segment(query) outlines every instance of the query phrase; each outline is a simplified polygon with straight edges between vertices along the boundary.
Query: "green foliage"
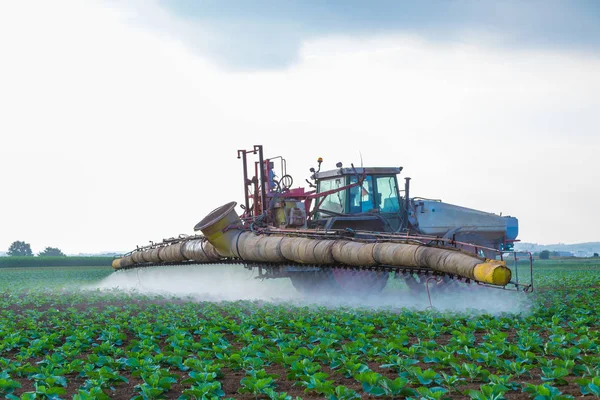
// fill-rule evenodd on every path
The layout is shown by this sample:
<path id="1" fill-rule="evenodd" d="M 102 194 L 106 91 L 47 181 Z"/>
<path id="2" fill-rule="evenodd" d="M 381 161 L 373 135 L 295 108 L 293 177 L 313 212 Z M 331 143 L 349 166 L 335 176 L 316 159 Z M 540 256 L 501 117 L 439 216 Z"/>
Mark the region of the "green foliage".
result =
<path id="1" fill-rule="evenodd" d="M 522 391 L 528 393 L 537 400 L 561 400 L 572 399 L 573 397 L 569 395 L 563 395 L 560 390 L 554 387 L 547 384 L 536 385 L 528 384 Z"/>
<path id="2" fill-rule="evenodd" d="M 0 394 L 6 395 L 12 393 L 15 389 L 20 388 L 21 388 L 21 384 L 18 382 L 14 380 L 9 376 L 7 371 L 4 371 L 0 373 Z"/>
<path id="3" fill-rule="evenodd" d="M 262 394 L 265 394 L 267 389 L 274 389 L 275 385 L 275 380 L 279 377 L 275 375 L 267 374 L 264 369 L 257 371 L 249 371 L 249 374 L 240 381 L 241 387 L 238 391 L 241 393 L 249 393 L 254 395 L 257 397 Z"/>
<path id="4" fill-rule="evenodd" d="M 471 399 L 482 400 L 498 400 L 505 399 L 504 394 L 510 389 L 500 384 L 490 384 L 486 385 L 480 385 L 480 391 L 472 390 L 468 393 Z"/>
<path id="5" fill-rule="evenodd" d="M 111 398 L 99 387 L 94 387 L 88 390 L 80 389 L 78 393 L 73 396 L 73 400 L 108 400 Z"/>
<path id="6" fill-rule="evenodd" d="M 350 389 L 345 386 L 340 385 L 335 388 L 334 393 L 329 396 L 328 399 L 331 400 L 352 400 L 361 399 L 361 396 L 354 390 Z"/>
<path id="7" fill-rule="evenodd" d="M 544 367 L 542 368 L 543 376 L 540 378 L 545 382 L 550 382 L 556 385 L 567 385 L 568 383 L 564 378 L 569 375 L 569 370 L 560 367 L 556 368 Z"/>
<path id="8" fill-rule="evenodd" d="M 515 313 L 492 314 L 475 310 L 465 313 L 440 312 L 436 310 L 335 308 L 278 303 L 243 301 L 214 303 L 131 293 L 82 291 L 76 286 L 100 280 L 113 272 L 110 267 L 18 268 L 1 270 L 0 287 L 0 397 L 34 399 L 67 398 L 66 393 L 78 400 L 110 398 L 126 388 L 135 399 L 179 398 L 184 399 L 210 399 L 239 396 L 264 399 L 291 400 L 298 395 L 336 400 L 372 397 L 426 399 L 466 398 L 495 400 L 523 396 L 541 400 L 570 398 L 565 392 L 600 397 L 600 333 L 597 328 L 597 311 L 600 305 L 600 268 L 590 263 L 577 264 L 552 261 L 536 261 L 536 286 L 545 290 L 522 296 L 524 308 L 515 307 Z M 238 375 L 233 389 L 221 383 Z M 281 377 L 272 372 L 282 370 Z"/>
<path id="9" fill-rule="evenodd" d="M 46 247 L 43 251 L 38 253 L 39 258 L 40 257 L 65 257 L 65 255 L 60 249 L 52 247 Z"/>
<path id="10" fill-rule="evenodd" d="M 588 395 L 593 395 L 600 399 L 600 376 L 595 376 L 593 377 L 576 379 L 576 383 L 580 385 L 581 394 L 585 396 Z"/>
<path id="11" fill-rule="evenodd" d="M 139 394 L 132 399 L 134 400 L 159 399 L 164 397 L 164 394 L 170 390 L 173 384 L 177 383 L 176 375 L 170 373 L 164 369 L 152 369 L 151 371 L 142 373 L 140 375 L 144 382 L 135 386 L 135 389 Z"/>
<path id="12" fill-rule="evenodd" d="M 446 393 L 447 395 L 447 389 L 440 387 L 431 387 L 433 388 L 425 387 L 418 387 L 417 390 L 420 399 L 425 400 L 439 400 L 447 398 Z"/>
<path id="13" fill-rule="evenodd" d="M 56 267 L 79 266 L 110 266 L 112 263 L 113 257 L 94 257 L 72 256 L 43 256 L 33 257 L 13 256 L 11 257 L 0 257 L 0 268 L 12 268 L 35 267 Z"/>
<path id="14" fill-rule="evenodd" d="M 392 380 L 384 376 L 379 382 L 379 384 L 384 391 L 385 395 L 386 395 L 392 398 L 412 396 L 416 394 L 414 390 L 408 387 L 409 380 L 399 377 Z"/>
<path id="15" fill-rule="evenodd" d="M 546 250 L 544 250 L 539 253 L 539 258 L 542 260 L 548 260 L 550 256 L 550 251 Z"/>
<path id="16" fill-rule="evenodd" d="M 29 257 L 33 256 L 33 252 L 32 252 L 30 244 L 23 241 L 14 241 L 9 247 L 7 254 L 9 256 L 25 257 Z"/>

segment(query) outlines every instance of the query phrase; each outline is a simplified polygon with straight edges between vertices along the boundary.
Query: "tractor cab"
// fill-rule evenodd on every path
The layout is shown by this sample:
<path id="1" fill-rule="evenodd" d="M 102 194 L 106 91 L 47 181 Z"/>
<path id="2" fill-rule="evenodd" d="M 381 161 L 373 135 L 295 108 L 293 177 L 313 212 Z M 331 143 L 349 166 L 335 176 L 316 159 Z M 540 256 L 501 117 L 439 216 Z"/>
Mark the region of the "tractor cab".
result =
<path id="1" fill-rule="evenodd" d="M 321 171 L 322 158 L 317 158 L 318 170 L 310 168 L 312 181 L 306 180 L 310 188 L 292 188 L 293 179 L 286 171 L 286 161 L 281 157 L 264 158 L 262 145 L 256 145 L 250 150 L 238 150 L 238 158 L 242 158 L 244 189 L 243 220 L 257 220 L 259 224 L 285 229 L 307 228 L 333 230 L 356 230 L 376 232 L 406 232 L 409 226 L 406 199 L 410 199 L 409 194 L 409 178 L 405 178 L 404 198 L 399 196 L 397 175 L 402 171 L 402 167 L 393 167 L 343 168 L 341 163 L 337 163 L 335 170 Z M 247 156 L 251 154 L 258 155 L 258 161 L 254 161 L 254 175 L 249 177 Z M 274 160 L 279 160 L 280 166 L 275 165 Z M 258 226 L 255 221 L 252 226 Z"/>
<path id="2" fill-rule="evenodd" d="M 397 176 L 401 171 L 403 167 L 340 168 L 334 170 L 319 172 L 313 174 L 318 194 L 330 193 L 320 198 L 315 205 L 313 222 L 316 227 L 327 229 L 343 229 L 347 228 L 383 232 L 399 231 L 402 227 L 402 212 L 404 201 L 399 194 Z"/>

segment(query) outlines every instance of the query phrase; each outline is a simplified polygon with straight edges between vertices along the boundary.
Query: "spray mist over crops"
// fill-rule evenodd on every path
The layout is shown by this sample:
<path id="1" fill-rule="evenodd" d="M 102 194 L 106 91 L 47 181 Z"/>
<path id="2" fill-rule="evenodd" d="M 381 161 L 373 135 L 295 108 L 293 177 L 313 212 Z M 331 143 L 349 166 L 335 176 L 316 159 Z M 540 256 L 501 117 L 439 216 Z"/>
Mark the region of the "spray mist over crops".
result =
<path id="1" fill-rule="evenodd" d="M 276 303 L 285 303 L 303 306 L 347 307 L 377 309 L 391 309 L 408 308 L 422 310 L 430 306 L 426 290 L 416 295 L 408 291 L 404 284 L 395 282 L 391 277 L 387 288 L 380 294 L 367 296 L 354 294 L 344 295 L 324 293 L 318 296 L 299 293 L 288 278 L 257 280 L 257 270 L 248 270 L 239 265 L 189 265 L 142 268 L 117 271 L 89 289 L 114 290 L 150 295 L 172 296 L 197 301 L 215 301 L 258 300 Z M 431 293 L 431 302 L 437 310 L 460 312 L 473 312 L 482 311 L 490 314 L 509 313 L 526 313 L 529 309 L 529 301 L 524 293 L 470 285 L 447 293 Z"/>
<path id="2" fill-rule="evenodd" d="M 240 265 L 188 265 L 184 266 L 172 266 L 141 268 L 117 271 L 99 283 L 96 287 L 100 289 L 118 289 L 145 294 L 172 295 L 179 297 L 191 297 L 200 301 L 220 301 L 253 300 L 295 299 L 301 297 L 295 290 L 287 279 L 262 281 L 255 278 L 257 273 L 244 268 Z"/>

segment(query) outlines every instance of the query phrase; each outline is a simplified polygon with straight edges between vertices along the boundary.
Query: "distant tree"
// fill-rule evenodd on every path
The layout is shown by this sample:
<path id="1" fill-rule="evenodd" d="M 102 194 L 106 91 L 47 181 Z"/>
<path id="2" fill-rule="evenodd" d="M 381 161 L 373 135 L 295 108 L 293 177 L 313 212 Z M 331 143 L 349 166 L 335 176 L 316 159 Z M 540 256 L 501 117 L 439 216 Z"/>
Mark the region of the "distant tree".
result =
<path id="1" fill-rule="evenodd" d="M 598 253 L 595 253 L 594 252 L 593 257 L 596 258 L 600 257 Z"/>
<path id="2" fill-rule="evenodd" d="M 7 253 L 10 256 L 33 256 L 33 253 L 31 249 L 30 244 L 23 241 L 14 241 L 10 246 Z"/>
<path id="3" fill-rule="evenodd" d="M 38 256 L 65 256 L 65 255 L 60 249 L 51 247 L 46 247 L 43 251 L 38 253 Z"/>
<path id="4" fill-rule="evenodd" d="M 550 251 L 546 250 L 544 250 L 540 252 L 539 257 L 541 259 L 549 259 L 550 255 Z"/>

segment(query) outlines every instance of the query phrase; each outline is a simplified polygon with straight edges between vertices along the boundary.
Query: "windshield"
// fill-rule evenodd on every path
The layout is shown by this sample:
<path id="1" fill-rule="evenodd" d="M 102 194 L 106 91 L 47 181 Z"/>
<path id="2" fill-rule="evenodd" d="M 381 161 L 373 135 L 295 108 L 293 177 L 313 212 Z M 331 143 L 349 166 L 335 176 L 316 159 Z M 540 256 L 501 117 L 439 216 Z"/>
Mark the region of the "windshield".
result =
<path id="1" fill-rule="evenodd" d="M 345 213 L 346 197 L 346 190 L 341 190 L 341 191 L 331 194 L 325 197 L 319 209 L 324 210 L 331 211 L 337 213 Z M 345 185 L 345 179 L 343 177 L 319 181 L 319 185 L 318 192 L 320 193 L 339 188 Z M 323 213 L 324 217 L 332 214 Z"/>
<path id="2" fill-rule="evenodd" d="M 319 208 L 321 210 L 330 211 L 334 213 L 345 214 L 353 214 L 379 212 L 384 213 L 396 213 L 400 211 L 397 186 L 395 176 L 373 176 L 369 175 L 365 177 L 362 186 L 357 186 L 331 194 L 325 197 Z M 340 188 L 346 184 L 346 176 L 319 181 L 318 186 L 318 192 L 321 193 Z M 357 177 L 353 175 L 348 183 L 357 183 Z M 330 217 L 332 214 L 325 212 L 318 217 Z"/>
<path id="3" fill-rule="evenodd" d="M 387 213 L 394 213 L 399 211 L 399 204 L 396 180 L 394 176 L 367 176 L 363 182 L 362 187 L 358 186 L 350 189 L 350 213 L 380 212 Z M 351 183 L 357 182 L 357 177 L 351 177 Z"/>

